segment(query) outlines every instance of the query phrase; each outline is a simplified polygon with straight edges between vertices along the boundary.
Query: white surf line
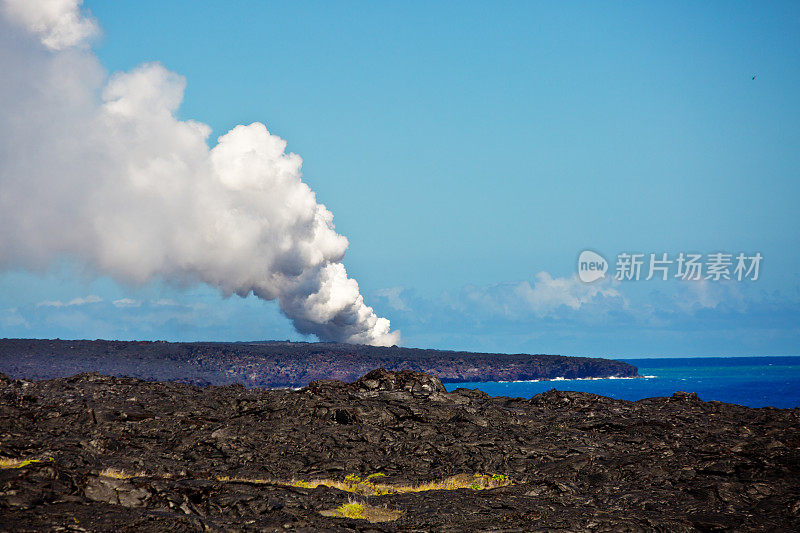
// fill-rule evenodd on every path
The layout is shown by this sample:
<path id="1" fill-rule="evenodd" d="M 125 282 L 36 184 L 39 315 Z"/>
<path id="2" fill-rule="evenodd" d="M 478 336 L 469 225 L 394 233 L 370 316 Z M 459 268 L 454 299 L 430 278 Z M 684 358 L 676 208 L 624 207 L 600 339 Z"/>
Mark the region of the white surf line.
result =
<path id="1" fill-rule="evenodd" d="M 572 378 L 560 377 L 556 377 L 549 379 L 518 380 L 506 381 L 497 381 L 497 383 L 533 383 L 553 381 L 581 381 L 604 380 L 620 380 L 643 379 L 654 379 L 658 377 L 654 375 L 643 375 L 645 376 L 627 377 L 620 376 L 598 377 Z"/>

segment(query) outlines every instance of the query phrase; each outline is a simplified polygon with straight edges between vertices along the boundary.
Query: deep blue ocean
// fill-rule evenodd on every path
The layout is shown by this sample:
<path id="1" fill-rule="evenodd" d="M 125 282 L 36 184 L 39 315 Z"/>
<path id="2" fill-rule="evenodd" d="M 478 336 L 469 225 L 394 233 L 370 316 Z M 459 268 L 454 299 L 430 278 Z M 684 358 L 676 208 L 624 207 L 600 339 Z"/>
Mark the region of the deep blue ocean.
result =
<path id="1" fill-rule="evenodd" d="M 639 374 L 647 377 L 639 379 L 558 380 L 532 382 L 494 382 L 446 384 L 448 392 L 461 387 L 481 390 L 493 396 L 523 397 L 528 398 L 551 389 L 582 391 L 625 400 L 637 400 L 650 397 L 670 396 L 677 391 L 696 392 L 702 400 L 710 401 L 714 400 L 754 407 L 769 406 L 783 408 L 800 407 L 800 357 L 742 357 L 716 358 L 677 358 L 621 359 L 638 367 Z"/>

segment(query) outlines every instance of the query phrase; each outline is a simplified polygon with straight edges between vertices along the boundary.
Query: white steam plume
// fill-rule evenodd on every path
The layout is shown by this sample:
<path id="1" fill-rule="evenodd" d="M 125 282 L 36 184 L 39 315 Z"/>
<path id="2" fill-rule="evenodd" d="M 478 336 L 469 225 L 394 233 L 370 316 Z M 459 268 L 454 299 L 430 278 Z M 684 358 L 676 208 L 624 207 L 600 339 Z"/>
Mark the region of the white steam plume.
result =
<path id="1" fill-rule="evenodd" d="M 0 268 L 43 269 L 65 255 L 125 282 L 144 283 L 155 279 L 202 282 L 218 288 L 225 294 L 254 295 L 267 300 L 276 299 L 299 332 L 332 341 L 385 345 L 399 343 L 399 333 L 364 303 L 356 281 L 349 278 L 341 262 L 349 241 L 335 232 L 331 214 L 301 179 L 301 157 L 285 151 L 286 143 L 260 123 L 238 126 L 218 139 L 218 144 L 210 150 L 205 142 L 211 130 L 206 124 L 174 118 L 184 92 L 184 79 L 157 64 L 144 64 L 130 72 L 107 75 L 86 43 L 99 30 L 80 10 L 80 0 L 0 0 Z"/>

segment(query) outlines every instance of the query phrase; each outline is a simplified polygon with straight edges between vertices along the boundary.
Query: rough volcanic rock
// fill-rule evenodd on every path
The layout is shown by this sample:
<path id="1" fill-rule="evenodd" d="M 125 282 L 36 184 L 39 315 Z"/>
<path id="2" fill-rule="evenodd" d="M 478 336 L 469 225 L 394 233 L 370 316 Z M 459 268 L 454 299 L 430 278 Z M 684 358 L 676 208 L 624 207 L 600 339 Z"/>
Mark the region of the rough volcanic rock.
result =
<path id="1" fill-rule="evenodd" d="M 393 391 L 398 390 L 425 395 L 429 395 L 434 392 L 445 393 L 446 389 L 440 380 L 434 376 L 422 373 L 405 370 L 397 372 L 390 372 L 383 368 L 380 368 L 369 373 L 355 382 L 354 385 L 357 390 L 378 391 Z"/>
<path id="2" fill-rule="evenodd" d="M 701 400 L 691 393 L 629 402 L 585 393 L 550 391 L 530 399 L 495 398 L 464 388 L 447 394 L 438 378 L 410 371 L 390 372 L 379 368 L 351 384 L 333 380 L 317 381 L 302 390 L 250 390 L 238 385 L 206 388 L 89 374 L 38 382 L 0 378 L 0 458 L 36 461 L 0 469 L 0 531 L 194 531 L 217 530 L 268 531 L 460 531 L 483 530 L 514 531 L 562 530 L 637 531 L 800 531 L 800 410 L 758 409 Z M 458 489 L 378 495 L 356 495 L 332 488 L 293 486 L 292 480 L 342 479 L 349 474 L 365 477 L 376 472 L 386 484 L 419 483 L 478 473 L 506 475 L 513 484 L 488 490 Z M 404 511 L 397 521 L 375 523 L 320 514 L 352 500 Z"/>

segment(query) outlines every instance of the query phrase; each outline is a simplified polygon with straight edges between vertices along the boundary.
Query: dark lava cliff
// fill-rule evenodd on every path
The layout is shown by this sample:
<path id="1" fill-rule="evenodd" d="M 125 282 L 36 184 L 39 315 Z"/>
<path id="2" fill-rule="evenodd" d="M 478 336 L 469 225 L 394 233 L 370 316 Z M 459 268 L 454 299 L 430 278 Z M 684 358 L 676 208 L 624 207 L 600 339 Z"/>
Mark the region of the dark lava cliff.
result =
<path id="1" fill-rule="evenodd" d="M 392 370 L 410 370 L 432 374 L 447 382 L 488 381 L 617 376 L 632 377 L 638 374 L 635 366 L 609 359 L 544 355 L 479 353 L 328 343 L 277 342 L 243 343 L 190 343 L 0 339 L 0 371 L 14 378 L 45 379 L 70 376 L 82 372 L 96 371 L 106 375 L 125 376 L 156 381 L 177 381 L 199 385 L 224 385 L 240 383 L 248 387 L 302 387 L 317 379 L 336 379 L 352 382 L 377 367 Z"/>
<path id="2" fill-rule="evenodd" d="M 691 393 L 629 402 L 583 393 L 550 391 L 530 399 L 493 398 L 464 388 L 448 394 L 438 379 L 423 374 L 378 370 L 351 384 L 321 380 L 302 390 L 249 390 L 241 386 L 199 388 L 179 383 L 158 383 L 88 374 L 37 383 L 0 377 L 0 525 L 2 531 L 475 531 L 587 531 L 800 531 L 800 410 L 757 409 L 701 400 Z M 353 493 L 326 486 L 308 487 L 314 479 L 344 480 L 349 474 L 365 478 L 374 473 L 388 487 L 483 474 L 510 481 L 510 485 L 484 490 L 475 487 L 402 493 Z M 392 521 L 376 522 L 331 516 L 331 510 L 352 501 L 397 513 Z"/>

